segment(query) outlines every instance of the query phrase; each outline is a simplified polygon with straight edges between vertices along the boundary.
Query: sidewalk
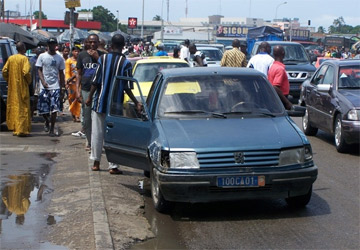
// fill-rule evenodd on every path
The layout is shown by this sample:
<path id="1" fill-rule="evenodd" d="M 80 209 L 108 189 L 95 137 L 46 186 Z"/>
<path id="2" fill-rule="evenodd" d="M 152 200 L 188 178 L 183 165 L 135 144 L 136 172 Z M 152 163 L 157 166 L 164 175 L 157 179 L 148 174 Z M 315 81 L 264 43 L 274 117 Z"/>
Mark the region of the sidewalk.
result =
<path id="1" fill-rule="evenodd" d="M 63 116 L 59 116 L 56 124 L 59 129 L 60 137 L 49 137 L 43 130 L 42 117 L 35 117 L 36 122 L 32 124 L 31 137 L 22 139 L 20 144 L 24 144 L 24 151 L 51 153 L 55 154 L 53 167 L 50 176 L 52 185 L 51 202 L 46 211 L 58 219 L 55 224 L 47 226 L 43 241 L 71 249 L 127 249 L 132 245 L 150 238 L 154 237 L 147 220 L 144 216 L 144 200 L 137 183 L 145 178 L 142 171 L 129 168 L 122 167 L 123 175 L 110 175 L 107 170 L 108 161 L 103 153 L 100 172 L 94 172 L 90 170 L 92 163 L 89 159 L 89 152 L 85 150 L 85 139 L 72 136 L 71 133 L 78 131 L 81 127 L 81 123 L 74 123 L 69 114 Z M 11 142 L 12 132 L 5 132 Z"/>

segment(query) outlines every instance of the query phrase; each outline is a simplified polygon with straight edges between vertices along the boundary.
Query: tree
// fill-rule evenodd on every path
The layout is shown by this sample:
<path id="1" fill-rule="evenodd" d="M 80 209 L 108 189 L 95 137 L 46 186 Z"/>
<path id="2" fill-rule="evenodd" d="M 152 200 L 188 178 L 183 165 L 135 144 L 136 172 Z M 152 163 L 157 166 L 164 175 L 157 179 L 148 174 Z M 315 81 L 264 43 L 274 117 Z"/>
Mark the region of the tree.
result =
<path id="1" fill-rule="evenodd" d="M 157 15 L 155 16 L 154 16 L 152 20 L 155 21 L 161 21 L 162 20 L 161 16 Z"/>
<path id="2" fill-rule="evenodd" d="M 39 11 L 35 11 L 34 13 L 33 11 L 33 14 L 35 18 L 35 19 L 39 19 L 39 16 L 40 12 Z M 42 10 L 41 15 L 42 13 L 42 19 L 47 19 L 47 17 Z"/>
<path id="3" fill-rule="evenodd" d="M 319 26 L 318 29 L 318 31 L 316 32 L 321 33 L 326 33 L 325 28 L 323 26 Z"/>

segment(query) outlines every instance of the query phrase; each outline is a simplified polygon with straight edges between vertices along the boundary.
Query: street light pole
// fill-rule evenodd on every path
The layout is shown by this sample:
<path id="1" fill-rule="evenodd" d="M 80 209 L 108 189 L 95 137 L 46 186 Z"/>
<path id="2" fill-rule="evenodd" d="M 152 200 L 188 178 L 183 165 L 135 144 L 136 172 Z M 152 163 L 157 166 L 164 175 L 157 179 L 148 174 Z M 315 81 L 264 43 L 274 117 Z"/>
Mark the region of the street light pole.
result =
<path id="1" fill-rule="evenodd" d="M 116 10 L 117 14 L 117 32 L 119 29 L 119 10 Z"/>
<path id="2" fill-rule="evenodd" d="M 275 21 L 277 18 L 277 14 L 278 8 L 282 5 L 287 4 L 286 0 L 285 2 L 278 4 L 276 8 L 275 17 Z"/>
<path id="3" fill-rule="evenodd" d="M 142 19 L 141 34 L 141 39 L 143 39 L 144 33 L 144 0 L 142 2 Z"/>

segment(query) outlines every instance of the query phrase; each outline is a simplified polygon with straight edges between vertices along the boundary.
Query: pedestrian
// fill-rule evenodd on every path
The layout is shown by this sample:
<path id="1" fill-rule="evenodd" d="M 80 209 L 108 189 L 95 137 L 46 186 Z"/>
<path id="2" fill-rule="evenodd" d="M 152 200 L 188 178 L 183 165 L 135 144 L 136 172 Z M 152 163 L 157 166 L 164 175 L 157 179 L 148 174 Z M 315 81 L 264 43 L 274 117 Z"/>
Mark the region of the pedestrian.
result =
<path id="1" fill-rule="evenodd" d="M 156 47 L 158 51 L 156 52 L 155 56 L 168 56 L 168 54 L 164 49 L 164 44 L 162 42 L 158 42 Z"/>
<path id="2" fill-rule="evenodd" d="M 152 52 L 150 51 L 149 46 L 147 43 L 144 47 L 144 49 L 141 54 L 141 57 L 147 57 L 152 56 Z"/>
<path id="3" fill-rule="evenodd" d="M 180 54 L 180 59 L 182 59 L 189 63 L 190 61 L 190 56 L 189 47 L 190 43 L 189 39 L 187 39 L 184 41 L 184 45 L 181 47 Z"/>
<path id="4" fill-rule="evenodd" d="M 76 69 L 78 54 L 80 53 L 80 49 L 79 48 L 74 46 L 72 49 L 72 56 L 66 60 L 65 65 L 65 86 L 68 92 L 68 94 L 69 110 L 72 116 L 73 121 L 76 122 L 80 122 L 81 104 L 76 98 L 78 90 L 76 86 L 77 67 Z"/>
<path id="5" fill-rule="evenodd" d="M 274 53 L 275 60 L 270 68 L 268 72 L 268 79 L 275 89 L 282 102 L 286 109 L 291 110 L 292 106 L 291 102 L 289 101 L 287 97 L 289 94 L 290 86 L 287 75 L 286 71 L 285 66 L 283 63 L 283 60 L 285 56 L 285 51 L 283 47 L 281 46 L 275 46 L 273 50 L 273 55 Z"/>
<path id="6" fill-rule="evenodd" d="M 108 53 L 107 49 L 106 48 L 106 41 L 104 39 L 100 39 L 98 47 L 98 50 L 102 52 L 103 53 Z"/>
<path id="7" fill-rule="evenodd" d="M 61 54 L 65 64 L 66 61 L 69 57 L 70 52 L 70 48 L 68 46 L 64 45 L 61 49 Z M 60 101 L 60 114 L 63 115 L 64 115 L 63 111 L 65 99 L 66 97 L 67 99 L 68 95 L 66 88 L 64 89 L 63 90 L 65 94 L 62 97 Z M 64 73 L 65 75 L 65 71 L 64 69 Z"/>
<path id="8" fill-rule="evenodd" d="M 174 49 L 173 54 L 173 58 L 179 58 L 179 54 L 180 50 L 179 47 L 176 46 Z"/>
<path id="9" fill-rule="evenodd" d="M 38 96 L 40 92 L 40 86 L 41 84 L 39 76 L 37 67 L 35 66 L 38 58 L 41 53 L 45 52 L 45 50 L 43 48 L 39 47 L 35 49 L 35 54 L 34 56 L 30 58 L 31 72 L 31 81 L 33 92 L 33 102 L 31 106 L 31 116 L 32 118 L 37 107 L 38 100 Z"/>
<path id="10" fill-rule="evenodd" d="M 130 62 L 122 52 L 122 50 L 125 44 L 125 39 L 121 34 L 117 34 L 112 37 L 112 52 L 101 56 L 98 61 L 98 67 L 92 82 L 90 93 L 86 102 L 87 107 L 92 105 L 92 131 L 91 152 L 90 159 L 95 161 L 92 168 L 93 171 L 99 171 L 104 138 L 105 122 L 106 111 L 107 111 L 108 98 L 113 83 L 114 77 L 121 76 L 132 77 L 132 66 Z M 122 86 L 119 88 L 123 89 L 120 97 L 122 101 L 124 97 L 124 90 L 128 96 L 129 96 L 136 106 L 139 113 L 141 109 L 141 105 L 134 96 L 131 90 L 132 87 L 128 81 L 121 81 Z M 109 163 L 109 174 L 121 174 L 122 172 L 118 169 L 118 165 Z M 94 92 L 95 93 L 94 100 L 93 98 Z"/>
<path id="11" fill-rule="evenodd" d="M 99 42 L 99 37 L 95 34 L 90 34 L 87 39 L 85 44 L 85 48 L 89 48 L 79 53 L 77 61 L 77 73 L 76 85 L 78 90 L 77 93 L 77 100 L 82 103 L 81 108 L 83 119 L 83 126 L 87 140 L 86 150 L 90 150 L 91 146 L 91 107 L 86 105 L 85 102 L 88 98 L 90 91 L 92 78 L 98 66 L 97 61 L 99 56 L 103 54 L 101 51 L 97 50 Z"/>
<path id="12" fill-rule="evenodd" d="M 259 53 L 253 56 L 249 61 L 247 66 L 248 68 L 252 68 L 261 72 L 267 76 L 270 68 L 274 61 L 274 58 L 270 56 L 271 51 L 271 47 L 269 43 L 264 41 L 260 44 L 259 49 Z"/>
<path id="13" fill-rule="evenodd" d="M 206 55 L 201 52 L 202 51 L 198 51 L 196 45 L 193 43 L 189 45 L 189 49 L 191 62 L 191 66 L 196 67 L 202 67 L 207 66 L 207 62 L 205 56 Z"/>
<path id="14" fill-rule="evenodd" d="M 48 47 L 48 51 L 39 55 L 36 65 L 38 68 L 39 77 L 41 81 L 39 98 L 38 105 L 38 111 L 40 115 L 43 115 L 45 122 L 44 128 L 45 132 L 49 132 L 49 135 L 53 137 L 57 135 L 54 130 L 57 114 L 60 110 L 60 102 L 64 93 L 62 93 L 61 89 L 65 88 L 64 79 L 64 73 L 65 65 L 64 61 L 62 57 L 56 53 L 57 40 L 54 38 L 50 38 L 47 43 Z"/>
<path id="15" fill-rule="evenodd" d="M 31 67 L 28 59 L 25 55 L 26 51 L 25 43 L 19 42 L 15 45 L 18 53 L 9 57 L 2 70 L 2 74 L 5 80 L 8 84 L 8 89 L 6 111 L 6 121 L 8 129 L 12 131 L 14 136 L 24 137 L 30 135 L 31 125 L 31 118 L 30 97 L 29 86 L 31 83 Z"/>
<path id="16" fill-rule="evenodd" d="M 232 49 L 225 51 L 221 60 L 220 65 L 223 67 L 246 67 L 247 62 L 246 61 L 246 57 L 244 53 L 240 51 L 240 41 L 239 39 L 235 39 L 232 41 L 232 45 L 233 49 Z"/>

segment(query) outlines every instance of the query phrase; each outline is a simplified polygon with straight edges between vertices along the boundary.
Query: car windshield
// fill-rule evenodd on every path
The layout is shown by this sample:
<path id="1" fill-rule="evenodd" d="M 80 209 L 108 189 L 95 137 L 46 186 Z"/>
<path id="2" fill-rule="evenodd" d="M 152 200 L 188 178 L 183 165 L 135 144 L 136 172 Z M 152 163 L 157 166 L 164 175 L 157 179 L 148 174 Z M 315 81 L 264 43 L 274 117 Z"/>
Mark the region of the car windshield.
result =
<path id="1" fill-rule="evenodd" d="M 133 76 L 136 79 L 140 82 L 148 82 L 153 81 L 153 80 L 158 72 L 163 69 L 174 68 L 184 67 L 188 67 L 188 64 L 184 63 L 174 62 L 163 62 L 161 63 L 142 63 L 137 65 Z"/>
<path id="2" fill-rule="evenodd" d="M 221 61 L 223 55 L 221 51 L 218 49 L 211 50 L 209 49 L 203 49 L 199 48 L 198 50 L 202 52 L 202 53 L 206 55 L 205 56 L 207 61 Z"/>
<path id="3" fill-rule="evenodd" d="M 281 45 L 284 47 L 285 53 L 285 57 L 283 60 L 286 65 L 286 62 L 307 62 L 309 61 L 305 51 L 303 47 L 302 46 L 292 45 Z M 273 56 L 273 51 L 272 54 Z M 273 50 L 273 47 L 272 48 Z"/>
<path id="4" fill-rule="evenodd" d="M 359 89 L 360 87 L 360 65 L 353 65 L 349 66 L 343 66 L 339 68 L 339 76 L 338 87 L 339 89 L 350 88 Z"/>
<path id="5" fill-rule="evenodd" d="M 235 116 L 267 116 L 271 117 L 283 113 L 283 107 L 279 99 L 269 83 L 265 81 L 265 79 L 260 76 L 220 75 L 205 76 L 189 76 L 168 78 L 165 84 L 158 106 L 158 115 L 161 117 L 188 117 L 201 116 L 221 118 L 225 118 Z"/>

